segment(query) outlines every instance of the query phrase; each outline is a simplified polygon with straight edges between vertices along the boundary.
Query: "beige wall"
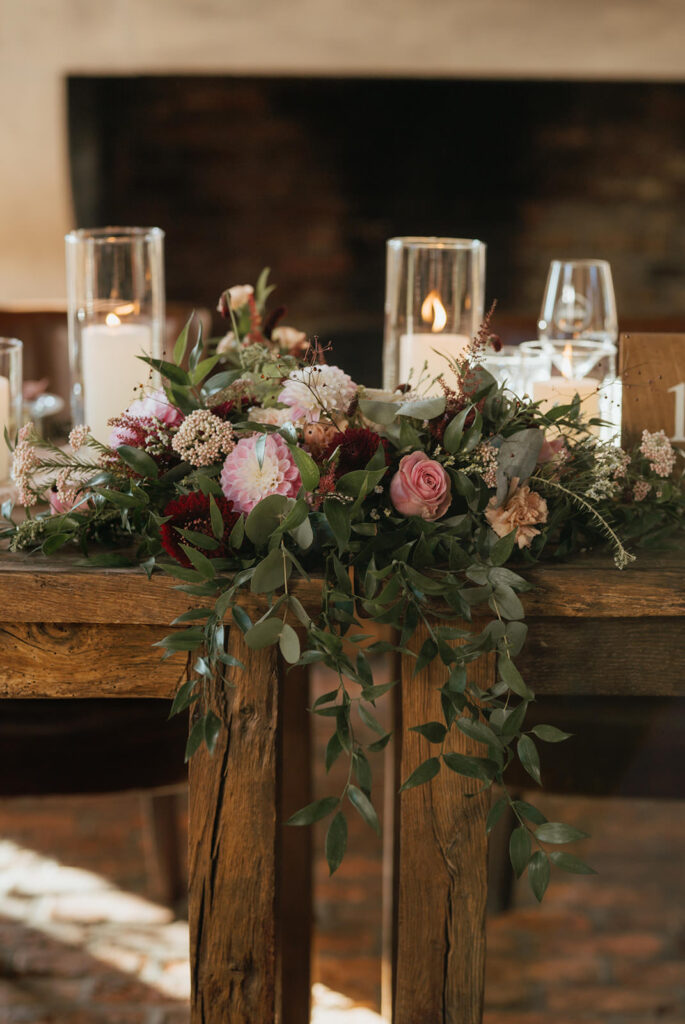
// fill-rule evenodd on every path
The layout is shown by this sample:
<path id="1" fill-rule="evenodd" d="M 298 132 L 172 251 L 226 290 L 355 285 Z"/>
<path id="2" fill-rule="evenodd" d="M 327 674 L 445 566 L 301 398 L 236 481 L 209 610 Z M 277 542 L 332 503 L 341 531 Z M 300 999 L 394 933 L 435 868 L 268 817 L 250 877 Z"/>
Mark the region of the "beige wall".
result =
<path id="1" fill-rule="evenodd" d="M 363 74 L 683 80 L 685 76 L 685 0 L 337 0 L 0 0 L 0 119 L 2 147 L 0 166 L 0 302 L 63 295 L 63 236 L 71 223 L 66 147 L 65 76 L 71 73 L 222 73 Z"/>

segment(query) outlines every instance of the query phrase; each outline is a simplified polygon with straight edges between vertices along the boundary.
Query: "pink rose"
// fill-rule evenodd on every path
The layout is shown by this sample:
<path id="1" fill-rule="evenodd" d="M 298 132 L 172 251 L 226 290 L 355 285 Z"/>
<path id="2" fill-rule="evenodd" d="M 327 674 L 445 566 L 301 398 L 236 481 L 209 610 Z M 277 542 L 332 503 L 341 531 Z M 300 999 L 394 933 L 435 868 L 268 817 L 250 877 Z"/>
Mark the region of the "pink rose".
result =
<path id="1" fill-rule="evenodd" d="M 401 458 L 398 470 L 390 483 L 390 497 L 397 511 L 406 516 L 416 515 L 430 521 L 437 520 L 446 513 L 451 503 L 451 483 L 448 475 L 439 463 L 431 459 L 422 451 L 415 451 Z"/>

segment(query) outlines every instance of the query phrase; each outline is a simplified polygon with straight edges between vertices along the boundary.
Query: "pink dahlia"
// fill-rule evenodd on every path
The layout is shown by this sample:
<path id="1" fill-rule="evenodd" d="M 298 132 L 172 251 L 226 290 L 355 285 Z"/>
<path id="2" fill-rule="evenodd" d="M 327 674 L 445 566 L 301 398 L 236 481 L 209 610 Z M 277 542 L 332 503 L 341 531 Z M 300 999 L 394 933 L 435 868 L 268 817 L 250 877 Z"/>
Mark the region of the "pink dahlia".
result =
<path id="1" fill-rule="evenodd" d="M 226 458 L 221 475 L 221 482 L 223 493 L 237 511 L 248 514 L 259 501 L 273 493 L 295 498 L 301 486 L 301 477 L 287 444 L 278 434 L 268 434 L 266 439 L 261 467 L 255 450 L 260 434 L 241 439 Z"/>

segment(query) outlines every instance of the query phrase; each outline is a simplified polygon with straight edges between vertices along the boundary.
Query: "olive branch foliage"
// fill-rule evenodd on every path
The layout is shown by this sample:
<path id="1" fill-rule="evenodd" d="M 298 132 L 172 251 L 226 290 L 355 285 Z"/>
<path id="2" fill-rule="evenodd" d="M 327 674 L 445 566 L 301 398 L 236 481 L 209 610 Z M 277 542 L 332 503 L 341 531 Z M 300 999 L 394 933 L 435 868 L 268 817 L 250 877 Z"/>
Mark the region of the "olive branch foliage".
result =
<path id="1" fill-rule="evenodd" d="M 409 725 L 426 740 L 430 754 L 402 784 L 403 791 L 432 781 L 442 772 L 454 772 L 472 781 L 474 794 L 496 786 L 501 793 L 492 803 L 486 825 L 489 834 L 509 807 L 517 822 L 510 841 L 510 858 L 517 877 L 527 871 L 533 893 L 541 901 L 553 866 L 580 874 L 593 872 L 580 858 L 558 847 L 587 837 L 575 827 L 549 820 L 529 802 L 513 798 L 506 787 L 507 768 L 517 759 L 535 784 L 541 785 L 539 743 L 560 743 L 570 735 L 550 725 L 526 726 L 526 713 L 535 696 L 532 680 L 524 680 L 515 663 L 528 634 L 521 597 L 531 586 L 517 569 L 548 555 L 561 558 L 589 546 L 610 544 L 620 568 L 630 560 L 617 530 L 637 541 L 650 535 L 662 538 L 682 523 L 682 486 L 663 482 L 660 499 L 631 508 L 615 500 L 591 502 L 584 496 L 595 471 L 599 443 L 581 422 L 579 400 L 544 413 L 534 404 L 508 394 L 482 366 L 469 370 L 473 385 L 466 405 L 450 419 L 438 444 L 429 425 L 446 412 L 445 396 L 389 401 L 360 398 L 355 415 L 363 417 L 390 443 L 393 460 L 418 449 L 439 460 L 450 477 L 453 499 L 449 514 L 435 521 L 398 515 L 387 496 L 391 473 L 381 444 L 366 466 L 337 478 L 335 492 L 314 503 L 322 468 L 300 445 L 296 427 L 236 422 L 235 430 L 279 431 L 299 469 L 303 486 L 295 499 L 272 493 L 237 521 L 229 537 L 229 557 L 215 557 L 226 529 L 218 505 L 220 464 L 195 469 L 184 462 L 164 472 L 146 451 L 122 444 L 117 450 L 121 468 L 94 469 L 82 487 L 90 500 L 61 515 L 30 517 L 15 525 L 10 506 L 3 506 L 4 532 L 15 547 L 38 547 L 45 555 L 76 542 L 91 566 L 139 565 L 149 574 L 162 568 L 195 605 L 172 622 L 175 629 L 157 643 L 165 659 L 178 655 L 189 659 L 187 676 L 178 689 L 169 714 L 190 711 L 192 724 L 187 744 L 186 760 L 204 746 L 212 753 L 224 724 L 209 699 L 217 680 L 230 690 L 243 666 L 227 634 L 237 629 L 252 651 L 276 645 L 291 667 L 321 663 L 333 672 L 338 685 L 315 700 L 311 712 L 331 721 L 324 767 L 346 757 L 349 766 L 343 789 L 315 801 L 291 816 L 290 825 L 303 826 L 329 817 L 325 848 L 331 874 L 340 864 L 347 848 L 347 810 L 356 811 L 375 832 L 381 831 L 372 796 L 372 760 L 392 739 L 376 715 L 376 705 L 399 681 L 375 684 L 372 658 L 390 653 L 415 660 L 414 673 L 439 665 L 439 719 Z M 186 414 L 211 404 L 241 376 L 241 368 L 217 368 L 219 356 L 207 352 L 200 325 L 193 345 L 190 320 L 176 343 L 172 361 L 144 358 L 162 378 L 167 397 Z M 527 481 L 549 499 L 549 516 L 529 548 L 518 554 L 515 531 L 498 538 L 482 515 L 493 495 L 472 461 L 483 440 L 498 449 L 496 492 L 501 503 L 513 481 Z M 189 567 L 165 558 L 160 539 L 164 507 L 172 498 L 198 491 L 209 497 L 212 534 L 178 529 Z M 563 432 L 572 454 L 561 484 L 557 464 L 538 462 L 546 428 Z M 323 578 L 320 609 L 311 614 L 298 598 L 297 579 Z M 497 680 L 491 688 L 480 688 L 470 668 L 483 657 L 496 658 Z M 449 737 L 455 729 L 479 745 L 479 755 L 452 752 Z M 261 372 L 279 381 L 297 362 L 275 358 Z M 365 619 L 390 628 L 391 640 L 375 640 L 363 631 Z M 247 591 L 262 600 L 263 613 L 252 619 L 241 600 Z M 91 542 L 110 538 L 110 550 L 92 554 Z M 54 448 L 45 462 L 64 465 L 64 454 Z M 136 546 L 132 555 L 121 551 L 122 543 Z"/>

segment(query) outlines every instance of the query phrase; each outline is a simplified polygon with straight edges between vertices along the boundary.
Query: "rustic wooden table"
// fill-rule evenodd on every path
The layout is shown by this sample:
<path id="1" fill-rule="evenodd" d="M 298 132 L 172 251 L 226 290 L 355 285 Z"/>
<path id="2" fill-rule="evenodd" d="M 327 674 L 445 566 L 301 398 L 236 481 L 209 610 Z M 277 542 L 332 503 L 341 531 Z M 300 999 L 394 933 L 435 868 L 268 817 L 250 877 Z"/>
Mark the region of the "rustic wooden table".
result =
<path id="1" fill-rule="evenodd" d="M 307 678 L 299 669 L 285 673 L 274 648 L 249 652 L 237 630 L 231 630 L 228 646 L 246 665 L 229 697 L 217 687 L 211 699 L 226 724 L 213 758 L 201 751 L 190 763 L 190 895 L 192 1024 L 306 1024 L 309 1003 L 310 860 L 307 829 L 282 829 L 282 820 L 309 799 Z M 146 577 L 137 571 L 82 569 L 69 560 L 4 555 L 0 555 L 0 664 L 0 696 L 7 698 L 171 697 L 187 668 L 180 658 L 162 661 L 154 644 L 170 621 L 190 605 L 167 576 Z M 484 826 L 489 796 L 465 797 L 474 788 L 462 777 L 444 771 L 433 783 L 407 792 L 398 803 L 395 824 L 395 907 L 393 1020 L 395 1024 L 477 1024 L 482 1016 L 487 845 Z M 527 574 L 536 587 L 525 599 L 530 636 L 518 663 L 534 690 L 547 694 L 685 696 L 685 556 L 680 553 L 642 556 L 632 568 L 619 573 L 607 559 L 585 558 L 564 565 L 539 567 Z M 437 665 L 413 677 L 414 660 L 405 657 L 402 670 L 399 770 L 404 778 L 429 754 L 427 741 L 406 729 L 413 723 L 439 718 Z M 319 583 L 299 583 L 298 595 L 313 607 L 321 595 Z M 483 688 L 495 680 L 492 660 L 482 659 L 475 670 Z M 481 752 L 459 733 L 451 750 Z"/>

